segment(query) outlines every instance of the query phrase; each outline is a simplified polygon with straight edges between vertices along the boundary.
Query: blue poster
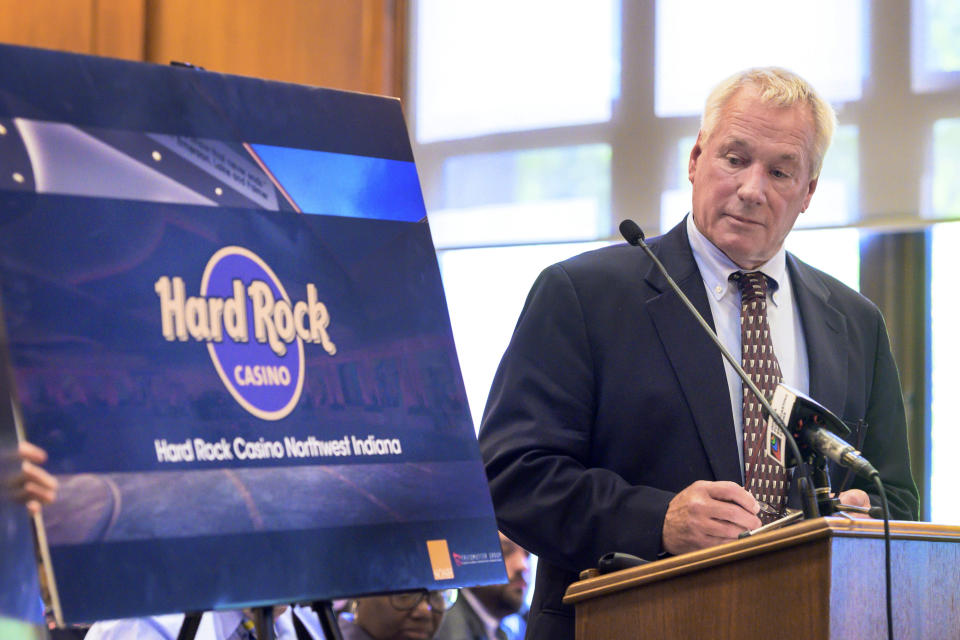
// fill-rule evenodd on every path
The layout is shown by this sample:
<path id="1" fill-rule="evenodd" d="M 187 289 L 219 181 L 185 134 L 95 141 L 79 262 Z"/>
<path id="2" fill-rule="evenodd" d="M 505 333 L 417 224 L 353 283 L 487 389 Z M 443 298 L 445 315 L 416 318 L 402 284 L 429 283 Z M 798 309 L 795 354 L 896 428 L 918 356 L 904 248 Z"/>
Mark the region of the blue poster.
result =
<path id="1" fill-rule="evenodd" d="M 492 508 L 460 374 L 434 249 L 399 104 L 394 100 L 211 73 L 12 47 L 0 47 L 0 151 L 6 171 L 0 179 L 0 292 L 6 336 L 2 351 L 13 376 L 7 387 L 27 437 L 50 453 L 48 468 L 61 482 L 60 500 L 43 510 L 52 605 L 59 620 L 68 622 L 342 597 L 414 588 L 439 588 L 500 582 L 505 578 Z"/>

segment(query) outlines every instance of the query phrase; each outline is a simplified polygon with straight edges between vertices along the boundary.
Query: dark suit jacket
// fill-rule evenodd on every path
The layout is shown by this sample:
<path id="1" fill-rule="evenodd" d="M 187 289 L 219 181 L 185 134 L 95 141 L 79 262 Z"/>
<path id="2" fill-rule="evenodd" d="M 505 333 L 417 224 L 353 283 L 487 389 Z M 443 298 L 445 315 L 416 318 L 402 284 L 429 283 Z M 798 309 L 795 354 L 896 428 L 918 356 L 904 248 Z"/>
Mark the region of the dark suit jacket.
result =
<path id="1" fill-rule="evenodd" d="M 479 438 L 499 525 L 504 534 L 540 557 L 527 638 L 554 640 L 573 637 L 573 610 L 560 602 L 566 587 L 608 551 L 622 551 L 653 560 L 660 551 L 662 524 L 669 503 L 676 493 L 698 480 L 742 481 L 737 442 L 721 355 L 639 247 L 619 245 L 581 255 L 546 269 L 533 286 L 492 386 Z M 831 277 L 788 255 L 787 262 L 807 343 L 811 396 L 846 421 L 865 420 L 869 425 L 862 451 L 883 476 L 893 518 L 916 519 L 918 498 L 910 475 L 902 394 L 881 314 L 872 303 Z M 703 316 L 713 325 L 704 285 L 691 252 L 684 222 L 649 244 Z M 838 486 L 843 473 L 834 473 L 833 486 Z M 873 486 L 853 484 L 873 494 Z"/>

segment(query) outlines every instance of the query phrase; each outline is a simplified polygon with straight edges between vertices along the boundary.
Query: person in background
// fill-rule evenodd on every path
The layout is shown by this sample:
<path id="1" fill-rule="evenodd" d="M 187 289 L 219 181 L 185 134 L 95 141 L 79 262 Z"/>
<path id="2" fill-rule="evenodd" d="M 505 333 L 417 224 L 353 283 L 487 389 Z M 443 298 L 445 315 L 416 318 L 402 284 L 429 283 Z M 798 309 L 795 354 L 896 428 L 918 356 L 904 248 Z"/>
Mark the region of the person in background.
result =
<path id="1" fill-rule="evenodd" d="M 344 640 L 432 640 L 435 636 L 445 612 L 456 599 L 456 590 L 433 591 L 421 590 L 357 599 L 353 609 L 353 616 L 342 616 L 339 623 Z"/>
<path id="2" fill-rule="evenodd" d="M 436 636 L 435 640 L 508 640 L 509 636 L 501 625 L 505 617 L 517 613 L 522 608 L 527 587 L 527 575 L 529 571 L 529 553 L 500 533 L 500 539 L 508 580 L 505 584 L 474 587 L 461 589 L 456 602 L 444 617 Z"/>
<path id="3" fill-rule="evenodd" d="M 338 621 L 344 640 L 432 640 L 444 613 L 456 598 L 456 590 L 430 591 L 425 590 L 357 599 L 351 608 L 353 612 L 343 615 Z M 149 617 L 96 622 L 88 631 L 85 640 L 175 640 L 184 622 L 183 613 Z M 250 615 L 243 610 L 204 612 L 195 636 L 195 640 L 256 640 Z M 319 618 L 311 609 L 300 606 L 275 608 L 274 632 L 277 640 L 323 640 L 324 636 Z"/>
<path id="4" fill-rule="evenodd" d="M 91 626 L 84 640 L 176 640 L 185 619 L 183 614 L 165 615 L 104 621 L 97 622 Z M 194 640 L 255 640 L 254 625 L 249 611 L 242 610 L 204 612 Z M 291 607 L 281 606 L 274 608 L 274 631 L 276 640 L 325 640 L 318 617 L 311 609 L 299 606 Z"/>

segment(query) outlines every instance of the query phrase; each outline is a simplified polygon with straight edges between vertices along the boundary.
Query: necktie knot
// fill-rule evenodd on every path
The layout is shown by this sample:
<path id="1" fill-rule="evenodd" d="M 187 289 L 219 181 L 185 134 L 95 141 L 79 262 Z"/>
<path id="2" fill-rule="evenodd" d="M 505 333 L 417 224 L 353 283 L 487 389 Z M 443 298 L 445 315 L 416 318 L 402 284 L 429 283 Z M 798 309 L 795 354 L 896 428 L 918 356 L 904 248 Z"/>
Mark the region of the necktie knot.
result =
<path id="1" fill-rule="evenodd" d="M 729 279 L 737 283 L 741 294 L 741 301 L 746 302 L 758 299 L 765 299 L 768 288 L 768 277 L 760 271 L 745 272 L 738 271 L 731 274 Z"/>

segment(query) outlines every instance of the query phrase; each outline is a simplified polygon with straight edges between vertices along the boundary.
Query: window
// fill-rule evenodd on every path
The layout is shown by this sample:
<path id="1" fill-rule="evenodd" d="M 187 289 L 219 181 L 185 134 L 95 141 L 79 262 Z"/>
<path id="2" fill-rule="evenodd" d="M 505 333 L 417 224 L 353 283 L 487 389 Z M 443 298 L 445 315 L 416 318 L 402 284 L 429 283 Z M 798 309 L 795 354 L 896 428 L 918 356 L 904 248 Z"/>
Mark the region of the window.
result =
<path id="1" fill-rule="evenodd" d="M 960 334 L 957 330 L 956 318 L 960 317 L 960 299 L 957 295 L 957 275 L 960 271 L 960 258 L 956 249 L 960 244 L 960 223 L 936 225 L 931 232 L 931 356 L 931 480 L 930 513 L 932 521 L 956 523 L 960 521 L 960 496 L 956 491 L 960 478 L 955 459 L 960 443 L 960 430 L 957 423 L 957 410 L 953 401 L 960 386 Z"/>
<path id="2" fill-rule="evenodd" d="M 912 80 L 913 90 L 917 92 L 935 91 L 960 84 L 960 12 L 960 5 L 954 0 L 913 0 L 912 59 Z"/>
<path id="3" fill-rule="evenodd" d="M 606 243 L 611 223 L 611 167 L 613 152 L 609 127 L 620 90 L 620 10 L 618 1 L 545 0 L 473 2 L 422 0 L 414 5 L 413 89 L 415 154 L 422 179 L 431 230 L 438 253 L 460 364 L 472 413 L 477 427 L 492 379 L 531 285 L 544 266 Z"/>
<path id="4" fill-rule="evenodd" d="M 808 79 L 831 102 L 843 103 L 860 99 L 865 53 L 864 27 L 867 23 L 866 3 L 859 0 L 808 0 L 802 3 L 774 3 L 767 0 L 658 0 L 656 7 L 656 114 L 661 117 L 699 114 L 710 88 L 739 69 L 761 66 L 778 66 L 793 70 Z"/>
<path id="5" fill-rule="evenodd" d="M 787 249 L 808 264 L 828 273 L 856 291 L 860 289 L 860 232 L 856 229 L 820 230 L 809 230 L 797 229 L 788 236 L 785 244 Z"/>
<path id="6" fill-rule="evenodd" d="M 508 344 L 529 289 L 542 269 L 546 266 L 586 251 L 604 246 L 605 242 L 554 244 L 441 251 L 439 255 L 442 276 L 457 350 L 474 424 L 478 429 L 489 389 L 501 357 Z"/>
<path id="7" fill-rule="evenodd" d="M 933 126 L 932 198 L 932 216 L 939 218 L 960 218 L 960 160 L 960 118 L 938 120 Z"/>
<path id="8" fill-rule="evenodd" d="M 614 0 L 585 2 L 574 0 L 487 0 L 480 2 L 441 0 L 420 0 L 415 16 L 416 34 L 416 139 L 421 143 L 513 131 L 608 121 L 619 84 L 619 17 Z"/>
<path id="9" fill-rule="evenodd" d="M 589 240 L 606 235 L 609 221 L 610 151 L 609 145 L 596 144 L 568 147 L 561 147 L 454 156 L 443 163 L 442 190 L 439 207 L 430 210 L 429 221 L 436 246 L 440 248 L 581 240 Z"/>
<path id="10" fill-rule="evenodd" d="M 960 522 L 960 499 L 954 489 L 960 481 L 953 453 L 960 444 L 960 431 L 956 423 L 956 408 L 951 402 L 960 384 L 960 339 L 956 327 L 956 318 L 960 317 L 960 299 L 957 295 L 957 274 L 960 270 L 957 248 L 960 244 L 960 223 L 935 225 L 931 231 L 930 335 L 931 347 L 931 423 L 930 427 L 931 473 L 930 519 L 942 522 Z M 932 214 L 938 218 L 960 218 L 960 188 L 957 178 L 960 173 L 960 117 L 935 121 L 933 128 Z"/>

